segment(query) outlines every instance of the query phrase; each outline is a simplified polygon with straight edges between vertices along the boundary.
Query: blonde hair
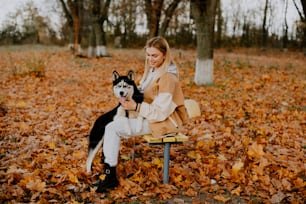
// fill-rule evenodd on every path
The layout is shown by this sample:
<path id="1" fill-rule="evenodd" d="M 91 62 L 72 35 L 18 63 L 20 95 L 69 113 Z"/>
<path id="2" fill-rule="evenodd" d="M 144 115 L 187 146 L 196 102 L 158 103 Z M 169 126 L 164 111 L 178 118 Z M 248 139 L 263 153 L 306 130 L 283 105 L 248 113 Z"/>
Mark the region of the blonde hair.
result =
<path id="1" fill-rule="evenodd" d="M 161 52 L 162 52 L 165 57 L 165 59 L 159 69 L 161 70 L 161 74 L 163 74 L 167 72 L 167 69 L 170 64 L 175 64 L 173 60 L 170 52 L 170 48 L 168 42 L 163 37 L 157 36 L 158 37 L 154 37 L 148 40 L 146 44 L 145 49 L 151 47 L 153 47 L 157 49 Z M 148 61 L 148 59 L 146 56 L 144 72 L 141 80 L 140 83 L 144 82 L 148 75 L 150 68 Z M 178 74 L 178 69 L 177 71 L 177 76 Z"/>

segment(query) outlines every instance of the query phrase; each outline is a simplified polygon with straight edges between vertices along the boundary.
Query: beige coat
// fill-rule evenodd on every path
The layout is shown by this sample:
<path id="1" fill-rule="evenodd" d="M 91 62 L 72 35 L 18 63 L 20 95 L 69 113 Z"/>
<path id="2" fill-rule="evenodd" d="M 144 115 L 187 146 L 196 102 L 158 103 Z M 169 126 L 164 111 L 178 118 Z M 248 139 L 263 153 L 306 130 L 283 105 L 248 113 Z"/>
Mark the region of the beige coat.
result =
<path id="1" fill-rule="evenodd" d="M 168 72 L 161 76 L 147 87 L 144 91 L 144 102 L 139 105 L 138 111 L 141 116 L 148 119 L 151 130 L 153 136 L 160 137 L 166 134 L 171 133 L 179 132 L 181 129 L 188 116 L 184 106 L 184 96 L 178 79 L 176 75 Z"/>

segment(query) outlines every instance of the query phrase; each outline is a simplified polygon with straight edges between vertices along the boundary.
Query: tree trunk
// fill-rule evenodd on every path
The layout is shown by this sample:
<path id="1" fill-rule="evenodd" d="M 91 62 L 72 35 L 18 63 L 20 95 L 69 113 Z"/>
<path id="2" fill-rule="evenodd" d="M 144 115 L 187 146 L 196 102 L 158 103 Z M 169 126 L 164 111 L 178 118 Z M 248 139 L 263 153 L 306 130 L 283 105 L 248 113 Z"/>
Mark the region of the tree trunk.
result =
<path id="1" fill-rule="evenodd" d="M 68 0 L 67 3 L 71 13 L 70 13 L 65 5 L 64 1 L 60 0 L 67 19 L 68 24 L 71 25 L 72 25 L 72 30 L 73 34 L 69 36 L 73 37 L 73 45 L 72 50 L 75 55 L 79 55 L 78 54 L 80 51 L 80 45 L 81 35 L 80 31 L 81 27 L 81 21 L 82 5 L 81 7 L 82 2 L 79 0 L 71 1 L 73 0 Z"/>
<path id="2" fill-rule="evenodd" d="M 165 12 L 165 18 L 162 24 L 158 34 L 160 36 L 165 36 L 166 31 L 168 27 L 172 17 L 177 7 L 181 0 L 175 0 L 173 1 L 172 1 L 170 5 L 168 7 Z"/>
<path id="3" fill-rule="evenodd" d="M 145 3 L 145 12 L 147 17 L 149 32 L 149 38 L 151 38 L 157 36 L 159 32 L 159 25 L 161 14 L 163 4 L 163 0 L 156 0 L 152 2 L 151 0 L 146 0 Z"/>
<path id="4" fill-rule="evenodd" d="M 197 85 L 205 85 L 213 83 L 213 68 L 214 64 L 213 55 L 214 28 L 215 15 L 217 2 L 218 1 L 212 0 L 191 0 L 191 15 L 195 21 L 197 33 L 197 52 L 196 67 L 194 81 Z"/>
<path id="5" fill-rule="evenodd" d="M 300 11 L 295 1 L 295 0 L 293 2 L 296 8 L 301 20 L 299 21 L 301 21 L 299 26 L 298 29 L 300 29 L 302 33 L 302 40 L 301 44 L 304 54 L 305 57 L 306 55 L 306 0 L 301 0 L 302 10 L 303 11 Z"/>
<path id="6" fill-rule="evenodd" d="M 74 19 L 73 23 L 74 33 L 74 49 L 74 54 L 78 54 L 80 38 L 80 17 L 79 8 L 80 0 L 76 0 L 72 3 L 74 4 L 72 12 L 73 19 Z"/>
<path id="7" fill-rule="evenodd" d="M 110 3 L 111 0 L 92 0 L 91 3 L 91 8 L 88 12 L 90 13 L 89 22 L 89 33 L 88 40 L 89 44 L 88 45 L 87 56 L 90 57 L 99 57 L 108 56 L 108 55 L 106 47 L 106 41 L 103 24 L 108 18 L 108 11 Z"/>
<path id="8" fill-rule="evenodd" d="M 222 33 L 223 21 L 222 12 L 221 5 L 221 1 L 219 0 L 217 0 L 217 9 L 216 7 L 217 12 L 216 17 L 217 15 L 217 30 L 216 43 L 216 47 L 219 48 L 221 47 L 222 37 Z"/>
<path id="9" fill-rule="evenodd" d="M 261 49 L 265 49 L 267 45 L 267 41 L 268 33 L 266 26 L 267 22 L 267 14 L 269 2 L 269 0 L 266 0 L 265 3 L 264 13 L 262 25 L 262 36 L 261 45 Z"/>
<path id="10" fill-rule="evenodd" d="M 282 45 L 282 49 L 285 50 L 287 49 L 288 43 L 288 29 L 287 16 L 288 4 L 288 0 L 285 0 L 285 8 L 284 21 L 283 30 Z"/>
<path id="11" fill-rule="evenodd" d="M 88 57 L 95 57 L 96 55 L 96 50 L 94 48 L 96 47 L 95 40 L 96 38 L 94 24 L 92 24 L 89 29 L 88 43 L 87 56 Z"/>
<path id="12" fill-rule="evenodd" d="M 301 2 L 303 9 L 304 17 L 302 23 L 303 21 L 303 38 L 302 43 L 304 54 L 305 57 L 306 55 L 306 0 L 301 0 Z"/>
<path id="13" fill-rule="evenodd" d="M 102 33 L 100 25 L 97 23 L 95 23 L 93 27 L 94 27 L 95 40 L 96 50 L 95 48 L 96 57 L 99 57 L 108 56 L 108 55 L 106 47 L 106 43 L 104 44 L 105 46 L 104 50 L 101 46 L 103 45 L 102 42 Z"/>
<path id="14" fill-rule="evenodd" d="M 240 46 L 245 47 L 249 47 L 251 46 L 250 31 L 250 25 L 248 21 L 247 22 L 247 18 L 245 15 L 243 24 L 242 29 L 242 34 L 241 39 Z"/>
<path id="15" fill-rule="evenodd" d="M 103 2 L 101 5 L 101 9 L 99 21 L 100 31 L 98 31 L 96 32 L 97 36 L 96 35 L 97 41 L 97 47 L 96 49 L 99 56 L 109 56 L 108 52 L 107 51 L 106 35 L 105 34 L 104 28 L 103 26 L 105 21 L 107 21 L 108 17 L 108 12 L 111 0 L 102 0 Z"/>
<path id="16" fill-rule="evenodd" d="M 73 28 L 74 23 L 73 21 L 73 17 L 72 17 L 66 4 L 64 1 L 65 0 L 59 0 L 64 13 L 64 15 L 66 19 L 69 32 L 69 36 L 68 37 L 69 41 L 68 48 L 71 50 L 73 50 L 74 39 Z M 70 2 L 70 7 L 72 3 L 73 2 L 69 1 L 68 0 L 68 5 L 69 3 Z"/>

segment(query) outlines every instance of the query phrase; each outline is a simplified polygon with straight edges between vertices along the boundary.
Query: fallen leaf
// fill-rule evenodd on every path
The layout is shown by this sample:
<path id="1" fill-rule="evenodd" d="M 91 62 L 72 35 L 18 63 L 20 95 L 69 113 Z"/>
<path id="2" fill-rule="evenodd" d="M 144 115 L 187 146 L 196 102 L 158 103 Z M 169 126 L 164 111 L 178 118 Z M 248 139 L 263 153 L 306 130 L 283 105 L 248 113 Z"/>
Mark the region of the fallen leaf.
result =
<path id="1" fill-rule="evenodd" d="M 213 197 L 215 200 L 220 201 L 224 203 L 225 203 L 230 200 L 232 199 L 228 198 L 227 198 L 221 195 L 217 195 Z"/>
<path id="2" fill-rule="evenodd" d="M 241 161 L 237 161 L 237 163 L 236 161 L 232 167 L 232 172 L 235 177 L 239 176 L 238 175 L 238 172 L 244 167 L 244 163 Z"/>
<path id="3" fill-rule="evenodd" d="M 249 156 L 253 158 L 260 158 L 265 154 L 263 150 L 263 146 L 261 144 L 257 144 L 255 141 L 251 146 L 250 145 L 247 152 L 248 156 Z"/>
<path id="4" fill-rule="evenodd" d="M 240 196 L 240 194 L 242 191 L 241 186 L 238 186 L 238 187 L 232 190 L 231 193 L 232 194 L 239 196 Z"/>
<path id="5" fill-rule="evenodd" d="M 37 178 L 38 179 L 31 180 L 26 184 L 26 188 L 28 188 L 28 189 L 33 191 L 44 192 L 46 189 L 46 183 L 41 181 L 41 180 Z"/>
<path id="6" fill-rule="evenodd" d="M 271 197 L 270 202 L 274 204 L 275 203 L 281 203 L 281 202 L 286 196 L 283 192 L 279 191 Z"/>

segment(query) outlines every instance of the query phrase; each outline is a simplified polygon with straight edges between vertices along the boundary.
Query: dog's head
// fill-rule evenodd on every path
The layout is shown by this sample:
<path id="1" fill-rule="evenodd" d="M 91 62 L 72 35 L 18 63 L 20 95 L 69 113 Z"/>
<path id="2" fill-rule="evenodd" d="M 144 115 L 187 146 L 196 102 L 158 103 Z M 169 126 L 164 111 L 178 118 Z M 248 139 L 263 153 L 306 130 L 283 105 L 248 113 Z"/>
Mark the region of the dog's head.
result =
<path id="1" fill-rule="evenodd" d="M 127 75 L 121 75 L 116 71 L 114 71 L 113 74 L 113 90 L 116 97 L 123 100 L 132 98 L 132 97 L 134 93 L 135 84 L 134 79 L 134 73 L 133 71 L 129 71 Z"/>

